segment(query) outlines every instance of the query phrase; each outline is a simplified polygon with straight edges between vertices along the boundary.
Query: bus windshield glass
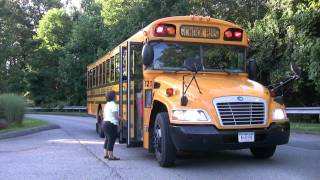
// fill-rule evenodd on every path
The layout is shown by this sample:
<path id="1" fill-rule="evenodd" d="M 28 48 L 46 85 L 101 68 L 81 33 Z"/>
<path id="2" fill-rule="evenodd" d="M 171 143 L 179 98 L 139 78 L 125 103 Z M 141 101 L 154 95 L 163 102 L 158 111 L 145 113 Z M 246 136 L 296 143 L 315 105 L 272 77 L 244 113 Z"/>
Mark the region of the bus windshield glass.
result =
<path id="1" fill-rule="evenodd" d="M 191 59 L 202 62 L 203 66 L 201 71 L 211 71 L 215 72 L 219 71 L 239 73 L 245 71 L 245 49 L 244 47 L 228 45 L 204 44 L 200 43 L 187 43 L 165 42 L 151 42 L 154 52 L 153 69 L 158 70 L 172 70 L 176 71 L 183 70 L 187 70 L 184 66 L 184 61 L 187 59 Z"/>

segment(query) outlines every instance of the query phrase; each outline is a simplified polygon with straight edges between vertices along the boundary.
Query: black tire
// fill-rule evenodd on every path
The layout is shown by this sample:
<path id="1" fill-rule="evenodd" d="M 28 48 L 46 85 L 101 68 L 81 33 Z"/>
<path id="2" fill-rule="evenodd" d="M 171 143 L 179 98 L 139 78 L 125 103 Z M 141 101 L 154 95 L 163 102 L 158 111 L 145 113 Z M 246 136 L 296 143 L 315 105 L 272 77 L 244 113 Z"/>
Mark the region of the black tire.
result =
<path id="1" fill-rule="evenodd" d="M 262 147 L 250 148 L 252 155 L 256 158 L 262 159 L 266 159 L 272 157 L 276 149 L 276 146 L 270 146 L 266 147 Z"/>
<path id="2" fill-rule="evenodd" d="M 158 162 L 161 167 L 166 167 L 173 166 L 176 158 L 176 150 L 171 138 L 169 130 L 169 118 L 168 113 L 164 112 L 162 112 L 157 114 L 155 122 L 153 134 L 155 136 L 153 137 L 154 143 L 153 143 L 155 151 L 156 158 Z"/>
<path id="3" fill-rule="evenodd" d="M 105 138 L 104 132 L 103 129 L 103 122 L 101 112 L 102 114 L 102 110 L 100 107 L 97 114 L 97 121 L 96 128 L 97 134 L 100 136 L 98 137 Z"/>

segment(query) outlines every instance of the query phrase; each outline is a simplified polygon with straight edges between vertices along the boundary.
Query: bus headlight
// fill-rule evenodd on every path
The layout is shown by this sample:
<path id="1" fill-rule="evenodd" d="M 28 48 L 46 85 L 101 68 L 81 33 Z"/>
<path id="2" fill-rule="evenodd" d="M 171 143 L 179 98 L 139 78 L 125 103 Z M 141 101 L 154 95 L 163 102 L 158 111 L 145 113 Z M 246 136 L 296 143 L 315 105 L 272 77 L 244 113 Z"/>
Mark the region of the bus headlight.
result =
<path id="1" fill-rule="evenodd" d="M 285 110 L 281 109 L 274 109 L 273 114 L 273 120 L 285 120 L 289 119 L 287 118 L 287 114 L 286 114 Z"/>
<path id="2" fill-rule="evenodd" d="M 187 110 L 173 110 L 172 115 L 172 120 L 180 121 L 191 122 L 209 122 L 210 120 L 210 119 L 205 111 L 196 109 L 189 109 Z"/>

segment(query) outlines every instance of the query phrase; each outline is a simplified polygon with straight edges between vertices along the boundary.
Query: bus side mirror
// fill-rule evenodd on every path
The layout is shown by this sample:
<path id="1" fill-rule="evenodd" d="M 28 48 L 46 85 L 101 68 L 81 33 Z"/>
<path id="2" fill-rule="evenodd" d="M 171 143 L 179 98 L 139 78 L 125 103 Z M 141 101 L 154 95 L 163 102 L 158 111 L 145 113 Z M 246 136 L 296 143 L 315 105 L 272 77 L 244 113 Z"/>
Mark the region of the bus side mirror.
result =
<path id="1" fill-rule="evenodd" d="M 144 45 L 142 51 L 142 59 L 143 63 L 145 66 L 149 66 L 153 63 L 154 53 L 152 45 L 151 45 L 148 43 Z"/>
<path id="2" fill-rule="evenodd" d="M 247 71 L 249 78 L 250 79 L 255 81 L 256 79 L 256 71 L 257 65 L 255 60 L 250 60 L 248 63 L 247 67 Z"/>
<path id="3" fill-rule="evenodd" d="M 296 79 L 299 79 L 301 75 L 301 67 L 300 67 L 297 65 L 293 63 L 290 63 L 290 68 L 294 75 Z"/>

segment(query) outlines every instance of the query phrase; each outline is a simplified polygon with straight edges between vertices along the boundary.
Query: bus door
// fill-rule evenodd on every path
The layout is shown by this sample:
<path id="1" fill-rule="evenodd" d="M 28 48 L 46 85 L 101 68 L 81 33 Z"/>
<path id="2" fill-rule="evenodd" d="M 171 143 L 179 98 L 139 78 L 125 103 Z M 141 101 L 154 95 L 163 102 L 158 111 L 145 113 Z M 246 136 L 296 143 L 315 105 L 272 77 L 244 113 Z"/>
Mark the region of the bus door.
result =
<path id="1" fill-rule="evenodd" d="M 126 89 L 127 81 L 126 71 L 127 59 L 127 48 L 123 46 L 120 46 L 120 60 L 119 67 L 120 71 L 119 82 L 119 116 L 123 117 L 124 119 L 124 121 L 120 121 L 119 124 L 118 132 L 119 134 L 119 143 L 125 143 L 127 138 L 127 118 L 126 112 L 127 114 L 126 107 L 126 95 L 127 87 Z"/>
<path id="2" fill-rule="evenodd" d="M 127 49 L 126 54 L 127 52 L 126 74 L 127 78 L 126 85 L 126 97 L 127 103 L 126 101 L 127 107 L 126 111 L 127 119 L 127 147 L 137 147 L 142 146 L 143 138 L 143 101 L 142 92 L 143 86 L 142 55 L 141 57 L 142 49 L 142 43 L 128 42 L 127 45 Z"/>

